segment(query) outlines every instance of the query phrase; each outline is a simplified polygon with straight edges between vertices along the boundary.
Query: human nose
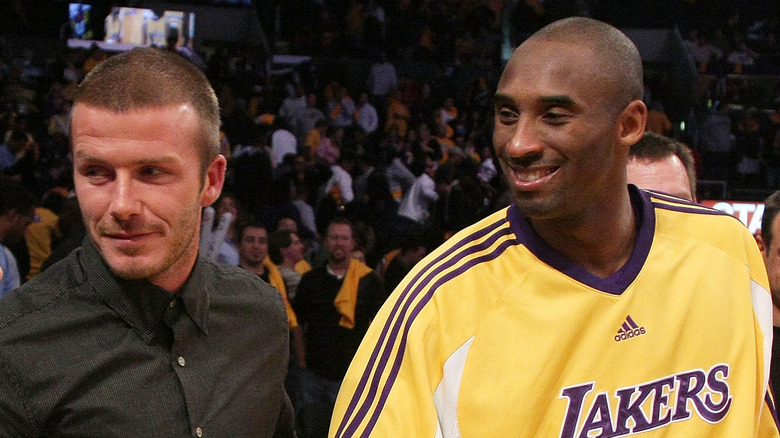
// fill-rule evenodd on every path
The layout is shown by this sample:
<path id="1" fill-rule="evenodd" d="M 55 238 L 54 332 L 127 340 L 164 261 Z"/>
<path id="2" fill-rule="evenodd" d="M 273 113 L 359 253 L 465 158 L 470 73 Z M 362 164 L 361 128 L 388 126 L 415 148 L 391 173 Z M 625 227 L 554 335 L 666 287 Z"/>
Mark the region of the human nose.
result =
<path id="1" fill-rule="evenodd" d="M 543 144 L 540 138 L 536 125 L 533 120 L 528 117 L 520 116 L 513 128 L 511 135 L 508 142 L 505 146 L 506 153 L 509 157 L 520 158 L 538 155 L 542 152 Z"/>
<path id="2" fill-rule="evenodd" d="M 112 195 L 110 210 L 112 216 L 118 220 L 128 220 L 133 216 L 140 213 L 140 203 L 137 197 L 137 194 L 133 186 L 133 181 L 130 175 L 118 172 L 114 181 L 114 189 Z"/>

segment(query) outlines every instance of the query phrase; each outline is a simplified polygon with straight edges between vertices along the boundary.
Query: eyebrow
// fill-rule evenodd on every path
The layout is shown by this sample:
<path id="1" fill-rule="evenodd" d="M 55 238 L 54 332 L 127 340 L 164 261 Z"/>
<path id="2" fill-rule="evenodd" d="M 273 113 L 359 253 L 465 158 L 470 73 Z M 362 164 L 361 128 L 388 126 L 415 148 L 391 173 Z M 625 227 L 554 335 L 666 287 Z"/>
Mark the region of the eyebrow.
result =
<path id="1" fill-rule="evenodd" d="M 580 109 L 581 105 L 576 102 L 569 95 L 550 95 L 548 96 L 542 96 L 536 99 L 537 103 L 541 104 L 559 106 L 574 109 Z M 494 106 L 498 106 L 506 104 L 515 104 L 515 100 L 510 95 L 502 93 L 496 93 L 493 97 L 493 102 Z"/>
<path id="2" fill-rule="evenodd" d="M 177 161 L 175 157 L 169 156 L 162 156 L 158 157 L 143 158 L 133 161 L 134 164 L 160 164 L 171 163 Z M 109 161 L 108 159 L 100 157 L 95 156 L 86 152 L 82 150 L 74 152 L 74 158 L 78 158 L 88 162 L 97 163 L 105 163 Z"/>

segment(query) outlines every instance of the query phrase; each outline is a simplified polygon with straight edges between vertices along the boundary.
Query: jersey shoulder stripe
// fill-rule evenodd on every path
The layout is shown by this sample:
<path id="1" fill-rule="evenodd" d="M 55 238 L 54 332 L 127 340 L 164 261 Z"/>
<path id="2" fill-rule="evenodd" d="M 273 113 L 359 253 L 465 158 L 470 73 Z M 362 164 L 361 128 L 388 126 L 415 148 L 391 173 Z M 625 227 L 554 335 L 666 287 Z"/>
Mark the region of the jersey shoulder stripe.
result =
<path id="1" fill-rule="evenodd" d="M 353 436 L 360 427 L 364 427 L 362 436 L 369 436 L 379 416 L 400 369 L 410 328 L 419 314 L 431 300 L 438 288 L 477 265 L 494 259 L 510 247 L 518 244 L 509 225 L 506 208 L 458 233 L 418 264 L 394 293 L 395 301 L 358 383 L 336 432 L 336 436 Z M 380 382 L 382 389 L 379 393 Z"/>

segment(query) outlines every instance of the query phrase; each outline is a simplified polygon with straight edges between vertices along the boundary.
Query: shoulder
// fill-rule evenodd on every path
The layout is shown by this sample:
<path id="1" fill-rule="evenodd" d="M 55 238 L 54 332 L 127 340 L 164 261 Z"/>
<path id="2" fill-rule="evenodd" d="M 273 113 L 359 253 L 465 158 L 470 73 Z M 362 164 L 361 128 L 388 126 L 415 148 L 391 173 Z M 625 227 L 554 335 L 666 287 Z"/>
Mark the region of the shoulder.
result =
<path id="1" fill-rule="evenodd" d="M 0 300 L 0 332 L 9 327 L 33 315 L 37 318 L 49 312 L 57 313 L 63 304 L 70 303 L 73 298 L 71 292 L 84 286 L 87 280 L 78 262 L 78 255 L 81 250 L 76 250 L 61 261 L 55 264 Z"/>
<path id="2" fill-rule="evenodd" d="M 199 263 L 203 273 L 201 278 L 205 278 L 204 284 L 208 289 L 209 296 L 213 304 L 222 304 L 229 305 L 237 303 L 243 303 L 259 311 L 277 311 L 285 314 L 284 304 L 278 291 L 256 275 L 238 267 L 219 264 L 212 260 L 203 258 Z"/>
<path id="3" fill-rule="evenodd" d="M 655 225 L 654 246 L 667 242 L 701 253 L 711 253 L 715 251 L 725 254 L 740 265 L 747 266 L 756 272 L 763 271 L 763 263 L 754 237 L 743 223 L 736 217 L 712 208 L 648 191 L 655 215 Z"/>

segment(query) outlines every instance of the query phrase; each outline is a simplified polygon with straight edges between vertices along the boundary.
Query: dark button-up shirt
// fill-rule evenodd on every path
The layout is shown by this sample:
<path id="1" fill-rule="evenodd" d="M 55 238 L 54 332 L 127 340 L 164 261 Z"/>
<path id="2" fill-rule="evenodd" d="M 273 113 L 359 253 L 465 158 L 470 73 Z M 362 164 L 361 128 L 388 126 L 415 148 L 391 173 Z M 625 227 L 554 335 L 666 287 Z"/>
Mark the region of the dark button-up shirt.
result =
<path id="1" fill-rule="evenodd" d="M 0 437 L 66 436 L 71 437 L 259 437 L 292 436 L 292 415 L 283 384 L 288 362 L 288 339 L 286 313 L 279 293 L 248 272 L 199 258 L 185 286 L 175 295 L 142 280 L 128 281 L 115 277 L 87 238 L 83 247 L 0 301 Z"/>

